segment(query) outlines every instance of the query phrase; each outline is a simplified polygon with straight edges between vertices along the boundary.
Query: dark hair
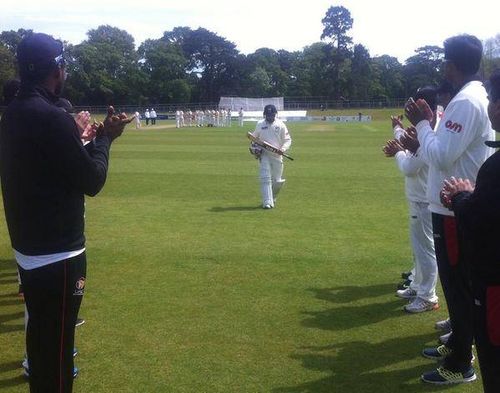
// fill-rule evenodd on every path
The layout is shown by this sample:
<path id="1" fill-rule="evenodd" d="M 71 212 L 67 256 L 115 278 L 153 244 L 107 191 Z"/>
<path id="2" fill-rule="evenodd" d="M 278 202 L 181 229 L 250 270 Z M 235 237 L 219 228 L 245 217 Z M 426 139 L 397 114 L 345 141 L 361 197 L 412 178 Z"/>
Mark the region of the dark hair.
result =
<path id="1" fill-rule="evenodd" d="M 5 82 L 3 86 L 3 103 L 6 107 L 17 95 L 20 87 L 20 81 L 16 79 L 12 79 Z"/>
<path id="2" fill-rule="evenodd" d="M 269 104 L 264 107 L 264 115 L 269 114 L 275 114 L 277 113 L 277 109 L 276 109 L 275 105 Z"/>
<path id="3" fill-rule="evenodd" d="M 431 86 L 426 86 L 418 89 L 414 97 L 416 99 L 424 99 L 432 110 L 435 111 L 437 108 L 437 91 L 435 87 Z"/>
<path id="4" fill-rule="evenodd" d="M 444 55 L 445 61 L 451 61 L 456 67 L 460 71 L 466 75 L 471 76 L 478 72 L 482 58 L 483 48 L 481 41 L 475 36 L 465 34 L 463 35 L 454 36 L 444 40 Z"/>
<path id="5" fill-rule="evenodd" d="M 449 81 L 444 80 L 441 83 L 438 87 L 436 91 L 438 95 L 447 94 L 454 96 L 455 94 L 455 90 L 452 85 Z"/>
<path id="6" fill-rule="evenodd" d="M 487 84 L 487 88 L 489 97 L 489 100 L 494 103 L 495 102 L 500 99 L 500 69 L 497 69 L 490 77 Z"/>

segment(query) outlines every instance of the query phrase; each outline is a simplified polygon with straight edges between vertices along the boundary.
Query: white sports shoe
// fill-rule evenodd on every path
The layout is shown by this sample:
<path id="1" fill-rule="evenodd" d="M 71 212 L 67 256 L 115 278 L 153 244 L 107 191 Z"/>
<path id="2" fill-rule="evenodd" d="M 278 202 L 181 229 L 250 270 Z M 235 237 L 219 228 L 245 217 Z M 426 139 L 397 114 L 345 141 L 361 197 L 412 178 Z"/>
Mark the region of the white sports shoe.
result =
<path id="1" fill-rule="evenodd" d="M 266 205 L 263 205 L 263 209 L 271 209 L 272 207 L 272 206 L 268 204 L 264 204 Z"/>
<path id="2" fill-rule="evenodd" d="M 421 313 L 421 312 L 437 310 L 439 308 L 439 304 L 436 302 L 431 302 L 426 300 L 419 297 L 416 297 L 413 301 L 408 304 L 409 305 L 404 306 L 404 310 L 410 313 Z"/>
<path id="3" fill-rule="evenodd" d="M 396 292 L 396 296 L 401 298 L 408 299 L 412 299 L 416 297 L 417 296 L 417 292 L 414 290 L 410 288 L 405 288 L 407 289 L 397 290 Z"/>

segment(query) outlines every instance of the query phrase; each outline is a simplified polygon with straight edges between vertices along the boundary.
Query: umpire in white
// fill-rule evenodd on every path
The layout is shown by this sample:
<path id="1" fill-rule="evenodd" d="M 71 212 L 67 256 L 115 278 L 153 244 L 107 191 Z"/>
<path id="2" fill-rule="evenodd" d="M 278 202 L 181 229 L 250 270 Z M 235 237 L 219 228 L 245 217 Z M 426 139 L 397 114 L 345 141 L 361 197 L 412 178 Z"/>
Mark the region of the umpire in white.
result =
<path id="1" fill-rule="evenodd" d="M 72 391 L 73 379 L 73 350 L 75 324 L 86 284 L 86 264 L 84 226 L 84 195 L 96 196 L 106 181 L 110 145 L 122 132 L 126 123 L 130 121 L 124 114 L 115 116 L 111 107 L 104 122 L 94 126 L 98 136 L 84 148 L 80 138 L 80 133 L 73 117 L 56 105 L 66 77 L 63 44 L 48 35 L 37 33 L 25 37 L 18 46 L 17 57 L 22 86 L 18 95 L 3 114 L 0 125 L 0 173 L 6 220 L 12 245 L 23 283 L 26 305 L 29 316 L 26 337 L 30 379 L 30 393 L 67 393 Z"/>
<path id="2" fill-rule="evenodd" d="M 275 205 L 277 196 L 285 181 L 282 177 L 283 171 L 283 159 L 281 155 L 265 150 L 263 150 L 260 157 L 260 176 L 262 200 L 262 205 L 264 209 L 272 209 Z M 263 114 L 265 119 L 258 121 L 253 135 L 258 138 L 276 147 L 284 152 L 290 148 L 292 141 L 291 137 L 285 124 L 281 120 L 276 119 L 277 111 L 275 105 L 266 105 L 264 109 Z"/>

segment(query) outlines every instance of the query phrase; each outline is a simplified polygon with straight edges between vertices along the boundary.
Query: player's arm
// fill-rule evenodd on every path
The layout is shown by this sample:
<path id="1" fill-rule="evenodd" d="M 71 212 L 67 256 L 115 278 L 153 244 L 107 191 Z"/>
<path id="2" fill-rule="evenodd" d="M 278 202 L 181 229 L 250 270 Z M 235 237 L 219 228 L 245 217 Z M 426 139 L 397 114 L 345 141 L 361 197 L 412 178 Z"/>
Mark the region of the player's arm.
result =
<path id="1" fill-rule="evenodd" d="M 448 170 L 452 165 L 465 151 L 476 136 L 473 128 L 479 115 L 478 111 L 468 102 L 464 100 L 460 100 L 450 104 L 446 111 L 446 115 L 440 122 L 435 133 L 427 120 L 420 121 L 416 126 L 418 139 L 420 144 L 419 154 L 424 161 L 435 166 L 441 170 Z"/>
<path id="2" fill-rule="evenodd" d="M 281 131 L 281 138 L 282 142 L 281 145 L 281 149 L 284 153 L 285 152 L 290 148 L 292 143 L 292 139 L 288 130 L 284 122 Z"/>
<path id="3" fill-rule="evenodd" d="M 420 169 L 425 166 L 425 163 L 418 157 L 414 155 L 407 151 L 399 151 L 395 156 L 396 163 L 399 169 L 404 175 L 409 177 L 417 175 Z"/>

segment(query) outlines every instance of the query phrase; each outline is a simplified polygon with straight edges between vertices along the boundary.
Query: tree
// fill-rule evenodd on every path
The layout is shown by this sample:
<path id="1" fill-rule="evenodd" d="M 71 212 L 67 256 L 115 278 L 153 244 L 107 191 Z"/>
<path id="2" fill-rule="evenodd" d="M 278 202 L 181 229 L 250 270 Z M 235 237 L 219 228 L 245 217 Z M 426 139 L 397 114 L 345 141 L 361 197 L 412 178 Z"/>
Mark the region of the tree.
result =
<path id="1" fill-rule="evenodd" d="M 196 73 L 199 77 L 199 83 L 200 99 L 206 101 L 214 101 L 218 99 L 221 91 L 227 83 L 232 83 L 225 76 L 235 73 L 230 69 L 239 54 L 234 44 L 212 32 L 202 28 L 193 31 L 183 38 L 182 46 L 184 54 L 189 61 L 188 69 L 188 73 Z"/>
<path id="2" fill-rule="evenodd" d="M 75 64 L 70 67 L 70 72 L 67 83 L 68 87 L 67 91 L 69 96 L 77 103 L 85 103 L 79 100 L 85 98 L 86 103 L 105 104 L 140 103 L 142 94 L 142 88 L 147 80 L 147 76 L 139 69 L 138 57 L 135 48 L 133 37 L 126 31 L 107 25 L 89 31 L 87 40 L 71 49 L 71 54 L 75 59 Z"/>
<path id="3" fill-rule="evenodd" d="M 16 53 L 18 45 L 25 36 L 33 33 L 33 31 L 20 28 L 16 31 L 12 30 L 8 31 L 3 31 L 0 34 L 0 43 L 4 44 L 4 45 L 14 56 Z"/>
<path id="4" fill-rule="evenodd" d="M 15 61 L 14 56 L 6 46 L 0 43 L 0 105 L 2 105 L 3 89 L 3 85 L 8 81 L 14 78 L 16 74 Z"/>
<path id="5" fill-rule="evenodd" d="M 186 77 L 186 69 L 189 61 L 185 58 L 180 43 L 173 43 L 163 38 L 158 40 L 147 40 L 140 46 L 138 51 L 141 58 L 140 64 L 143 71 L 149 77 L 149 85 L 147 89 L 151 101 L 158 102 L 171 102 L 178 94 L 172 94 L 170 82 L 175 80 L 178 81 Z M 187 87 L 184 91 L 189 91 L 189 98 L 191 89 L 186 81 Z"/>
<path id="6" fill-rule="evenodd" d="M 272 49 L 266 48 L 260 48 L 252 54 L 248 55 L 247 60 L 256 71 L 259 68 L 265 71 L 268 77 L 269 83 L 267 90 L 267 94 L 274 96 L 280 96 L 284 95 L 287 89 L 288 80 L 288 76 L 281 67 L 279 53 Z"/>
<path id="7" fill-rule="evenodd" d="M 353 39 L 346 34 L 352 28 L 353 22 L 349 10 L 342 6 L 332 6 L 327 11 L 325 17 L 321 20 L 324 27 L 321 37 L 322 40 L 326 38 L 330 39 L 333 50 L 332 52 L 333 74 L 333 82 L 334 86 L 333 90 L 335 98 L 340 98 L 340 92 L 341 82 L 340 77 L 342 64 L 349 56 L 349 48 Z"/>
<path id="8" fill-rule="evenodd" d="M 483 78 L 487 78 L 492 72 L 500 67 L 500 33 L 495 36 L 488 39 L 484 42 L 483 49 L 483 56 L 481 68 L 481 73 Z"/>
<path id="9" fill-rule="evenodd" d="M 405 77 L 405 97 L 412 95 L 420 87 L 428 85 L 439 85 L 443 78 L 440 68 L 444 51 L 440 46 L 425 46 L 415 49 L 416 55 L 413 56 L 407 59 L 406 62 L 403 73 Z"/>
<path id="10" fill-rule="evenodd" d="M 403 68 L 402 64 L 394 57 L 384 55 L 378 57 L 372 58 L 373 75 L 372 92 L 372 98 L 381 99 L 405 97 L 404 85 L 402 72 Z"/>
<path id="11" fill-rule="evenodd" d="M 351 62 L 351 73 L 350 77 L 351 83 L 351 92 L 350 99 L 365 100 L 370 97 L 371 93 L 373 74 L 371 59 L 368 51 L 361 43 L 354 46 L 353 56 Z"/>

